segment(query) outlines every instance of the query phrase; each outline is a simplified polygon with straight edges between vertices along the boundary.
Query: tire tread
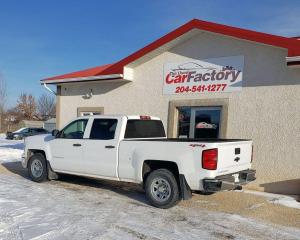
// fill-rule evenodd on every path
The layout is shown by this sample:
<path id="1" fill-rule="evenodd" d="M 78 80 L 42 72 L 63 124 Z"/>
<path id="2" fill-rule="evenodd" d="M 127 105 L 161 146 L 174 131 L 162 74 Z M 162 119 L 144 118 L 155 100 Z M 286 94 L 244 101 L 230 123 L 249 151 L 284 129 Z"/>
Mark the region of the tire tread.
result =
<path id="1" fill-rule="evenodd" d="M 146 196 L 148 200 L 151 204 L 152 205 L 156 207 L 165 209 L 170 208 L 177 204 L 179 200 L 179 190 L 178 183 L 173 173 L 167 169 L 163 168 L 161 168 L 151 172 L 147 177 L 145 186 Z M 151 197 L 151 190 L 150 188 L 151 184 L 151 180 L 158 176 L 163 177 L 164 177 L 168 179 L 172 189 L 171 196 L 169 200 L 166 203 L 162 204 L 157 201 Z"/>

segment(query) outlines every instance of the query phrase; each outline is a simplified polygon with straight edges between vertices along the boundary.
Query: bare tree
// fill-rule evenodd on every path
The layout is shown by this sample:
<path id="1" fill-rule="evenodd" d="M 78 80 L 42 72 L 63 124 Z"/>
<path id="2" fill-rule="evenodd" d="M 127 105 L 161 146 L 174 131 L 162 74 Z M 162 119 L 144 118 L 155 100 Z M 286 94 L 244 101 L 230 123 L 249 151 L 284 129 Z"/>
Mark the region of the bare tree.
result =
<path id="1" fill-rule="evenodd" d="M 48 94 L 44 94 L 39 97 L 37 108 L 38 108 L 38 112 L 41 117 L 43 120 L 47 120 L 51 117 L 55 115 L 55 107 L 56 109 L 55 101 L 54 97 Z"/>
<path id="2" fill-rule="evenodd" d="M 37 117 L 37 105 L 34 96 L 30 94 L 22 93 L 19 97 L 17 101 L 17 105 L 16 108 L 17 112 L 19 112 L 24 119 L 29 120 L 36 119 Z"/>
<path id="3" fill-rule="evenodd" d="M 19 122 L 23 119 L 23 116 L 21 116 L 20 112 L 17 111 L 16 108 L 12 108 L 7 110 L 6 110 L 4 114 L 3 115 L 3 123 L 2 127 L 3 131 L 4 129 L 8 131 L 14 130 L 15 128 L 19 126 Z"/>
<path id="4" fill-rule="evenodd" d="M 4 78 L 0 72 L 0 132 L 2 129 L 2 125 L 3 115 L 5 110 L 5 106 L 7 98 L 7 92 L 6 83 Z"/>

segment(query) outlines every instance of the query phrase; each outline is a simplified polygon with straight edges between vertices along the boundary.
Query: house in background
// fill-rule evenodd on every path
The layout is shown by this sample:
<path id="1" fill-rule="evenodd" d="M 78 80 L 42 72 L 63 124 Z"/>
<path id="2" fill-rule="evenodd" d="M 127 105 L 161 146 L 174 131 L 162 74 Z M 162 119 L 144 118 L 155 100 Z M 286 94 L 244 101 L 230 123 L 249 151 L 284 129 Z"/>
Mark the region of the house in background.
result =
<path id="1" fill-rule="evenodd" d="M 56 118 L 52 118 L 44 122 L 43 127 L 45 129 L 49 132 L 52 132 L 55 128 L 56 130 Z"/>
<path id="2" fill-rule="evenodd" d="M 293 194 L 300 194 L 300 130 L 300 42 L 298 38 L 289 38 L 197 20 L 192 20 L 129 56 L 115 63 L 43 79 L 40 83 L 57 85 L 57 108 L 56 115 L 58 128 L 61 128 L 75 117 L 96 114 L 118 114 L 151 115 L 160 117 L 163 121 L 169 137 L 198 138 L 204 137 L 213 138 L 237 138 L 254 139 L 254 159 L 253 166 L 257 171 L 257 181 L 249 187 L 270 192 Z"/>
<path id="3" fill-rule="evenodd" d="M 22 119 L 18 113 L 14 111 L 9 111 L 3 116 L 2 121 L 2 125 L 0 131 L 1 132 L 11 132 L 17 130 L 21 128 L 27 127 L 32 128 L 42 128 L 44 122 L 39 120 L 22 120 Z"/>
<path id="4" fill-rule="evenodd" d="M 19 124 L 20 127 L 24 127 L 37 128 L 43 128 L 44 123 L 43 121 L 27 120 L 22 120 Z"/>

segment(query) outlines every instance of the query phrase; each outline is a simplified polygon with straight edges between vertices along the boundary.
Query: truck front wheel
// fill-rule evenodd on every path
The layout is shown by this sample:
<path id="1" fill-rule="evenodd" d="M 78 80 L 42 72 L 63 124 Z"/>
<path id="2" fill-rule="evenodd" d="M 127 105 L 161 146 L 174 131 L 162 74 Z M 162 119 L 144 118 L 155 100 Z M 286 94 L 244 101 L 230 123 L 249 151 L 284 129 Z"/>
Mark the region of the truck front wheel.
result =
<path id="1" fill-rule="evenodd" d="M 45 157 L 40 153 L 36 153 L 30 157 L 28 165 L 28 171 L 31 179 L 36 182 L 42 182 L 46 180 L 47 178 L 47 166 Z"/>
<path id="2" fill-rule="evenodd" d="M 146 196 L 150 203 L 154 206 L 160 208 L 165 208 L 163 209 L 169 208 L 175 205 L 179 200 L 179 191 L 178 184 L 175 177 L 172 172 L 166 169 L 157 169 L 150 173 L 146 180 L 145 186 Z"/>

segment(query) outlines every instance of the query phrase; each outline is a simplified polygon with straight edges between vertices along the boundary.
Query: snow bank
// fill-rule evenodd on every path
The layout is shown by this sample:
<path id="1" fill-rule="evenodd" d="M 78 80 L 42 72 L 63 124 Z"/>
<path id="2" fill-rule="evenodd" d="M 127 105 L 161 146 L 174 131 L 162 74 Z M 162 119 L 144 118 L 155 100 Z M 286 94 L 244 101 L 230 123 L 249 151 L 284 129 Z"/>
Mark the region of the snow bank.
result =
<path id="1" fill-rule="evenodd" d="M 0 134 L 0 163 L 5 162 L 21 161 L 21 156 L 23 152 L 24 147 L 24 143 L 23 140 L 9 140 L 5 139 L 5 134 Z"/>
<path id="2" fill-rule="evenodd" d="M 267 198 L 269 202 L 276 204 L 279 204 L 288 207 L 293 208 L 300 209 L 300 202 L 297 201 L 297 196 L 292 196 L 277 194 L 262 192 L 247 190 L 246 190 L 243 192 L 260 196 Z"/>

